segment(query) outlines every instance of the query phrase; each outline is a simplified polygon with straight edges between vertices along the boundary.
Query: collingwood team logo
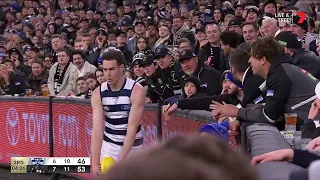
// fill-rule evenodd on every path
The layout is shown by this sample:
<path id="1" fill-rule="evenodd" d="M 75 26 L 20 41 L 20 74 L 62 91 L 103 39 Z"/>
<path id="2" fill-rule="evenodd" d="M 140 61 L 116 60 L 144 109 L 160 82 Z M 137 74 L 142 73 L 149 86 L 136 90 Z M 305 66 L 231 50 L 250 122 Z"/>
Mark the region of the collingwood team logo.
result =
<path id="1" fill-rule="evenodd" d="M 6 129 L 7 137 L 11 145 L 15 146 L 18 143 L 20 135 L 20 126 L 18 114 L 15 108 L 10 108 L 7 113 L 6 120 Z"/>

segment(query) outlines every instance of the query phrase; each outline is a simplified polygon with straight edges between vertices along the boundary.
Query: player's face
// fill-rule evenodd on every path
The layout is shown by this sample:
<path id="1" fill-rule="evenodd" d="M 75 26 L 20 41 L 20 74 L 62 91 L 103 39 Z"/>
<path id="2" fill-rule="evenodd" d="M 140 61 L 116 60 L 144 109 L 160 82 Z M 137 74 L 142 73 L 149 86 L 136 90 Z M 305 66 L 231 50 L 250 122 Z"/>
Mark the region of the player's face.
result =
<path id="1" fill-rule="evenodd" d="M 117 83 L 119 79 L 124 75 L 122 74 L 124 70 L 124 65 L 118 65 L 116 60 L 108 61 L 104 60 L 103 63 L 103 69 L 105 78 L 108 84 L 112 85 Z"/>

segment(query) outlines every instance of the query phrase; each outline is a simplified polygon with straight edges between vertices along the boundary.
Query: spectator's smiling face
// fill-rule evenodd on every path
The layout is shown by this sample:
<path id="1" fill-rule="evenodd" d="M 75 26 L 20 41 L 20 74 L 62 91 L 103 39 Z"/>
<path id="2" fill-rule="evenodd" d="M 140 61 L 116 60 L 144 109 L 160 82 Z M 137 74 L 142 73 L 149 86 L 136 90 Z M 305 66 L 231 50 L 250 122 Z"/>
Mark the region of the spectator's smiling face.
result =
<path id="1" fill-rule="evenodd" d="M 221 21 L 222 17 L 222 15 L 220 11 L 221 10 L 216 9 L 215 11 L 214 9 L 214 20 L 218 22 Z"/>
<path id="2" fill-rule="evenodd" d="M 32 63 L 32 74 L 37 77 L 43 72 L 43 68 L 41 64 L 37 63 Z"/>
<path id="3" fill-rule="evenodd" d="M 216 25 L 209 25 L 208 27 L 207 25 L 206 34 L 206 35 L 210 43 L 214 43 L 220 41 L 220 36 L 221 32 L 219 31 L 219 27 Z"/>
<path id="4" fill-rule="evenodd" d="M 73 57 L 73 64 L 76 65 L 79 70 L 81 70 L 83 68 L 85 61 L 81 56 L 80 54 L 74 54 Z"/>
<path id="5" fill-rule="evenodd" d="M 244 38 L 246 42 L 250 42 L 250 43 L 255 41 L 258 38 L 259 32 L 254 29 L 253 25 L 249 24 L 248 25 L 244 25 L 242 31 L 243 29 L 243 38 Z"/>
<path id="6" fill-rule="evenodd" d="M 78 80 L 77 83 L 77 89 L 79 93 L 83 94 L 87 93 L 89 88 L 87 82 L 84 80 Z"/>
<path id="7" fill-rule="evenodd" d="M 143 35 L 146 31 L 146 29 L 144 25 L 139 23 L 139 25 L 138 23 L 135 27 L 135 33 L 139 35 Z"/>

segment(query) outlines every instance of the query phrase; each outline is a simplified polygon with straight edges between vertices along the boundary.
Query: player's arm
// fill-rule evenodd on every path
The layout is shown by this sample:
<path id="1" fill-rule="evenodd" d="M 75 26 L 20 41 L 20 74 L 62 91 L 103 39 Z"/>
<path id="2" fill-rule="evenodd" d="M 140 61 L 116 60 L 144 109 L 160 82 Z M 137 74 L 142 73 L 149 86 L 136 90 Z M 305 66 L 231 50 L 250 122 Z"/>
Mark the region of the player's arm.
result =
<path id="1" fill-rule="evenodd" d="M 100 160 L 100 154 L 103 140 L 104 126 L 105 126 L 104 122 L 103 111 L 103 107 L 101 102 L 100 93 L 100 87 L 99 87 L 95 89 L 92 96 L 91 102 L 93 113 L 93 124 L 91 140 L 92 161 L 92 165 L 95 166 L 99 166 Z"/>
<path id="2" fill-rule="evenodd" d="M 134 143 L 138 127 L 139 127 L 142 115 L 144 111 L 145 100 L 146 96 L 146 89 L 141 86 L 140 84 L 136 83 L 132 91 L 131 100 L 131 109 L 129 114 L 128 125 L 127 133 L 125 139 L 123 147 L 123 149 L 120 156 L 120 160 L 124 160 L 127 156 L 131 149 Z"/>

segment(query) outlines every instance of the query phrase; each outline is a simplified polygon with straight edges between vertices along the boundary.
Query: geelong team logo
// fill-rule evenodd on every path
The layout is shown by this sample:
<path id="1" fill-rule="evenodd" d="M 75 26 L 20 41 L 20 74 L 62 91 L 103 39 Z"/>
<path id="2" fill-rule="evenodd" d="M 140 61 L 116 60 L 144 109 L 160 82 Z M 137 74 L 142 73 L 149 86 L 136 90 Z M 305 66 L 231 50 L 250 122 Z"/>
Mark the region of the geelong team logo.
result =
<path id="1" fill-rule="evenodd" d="M 11 145 L 15 146 L 18 143 L 20 135 L 20 126 L 18 114 L 15 108 L 10 108 L 7 113 L 6 122 L 6 131 L 8 139 Z"/>

